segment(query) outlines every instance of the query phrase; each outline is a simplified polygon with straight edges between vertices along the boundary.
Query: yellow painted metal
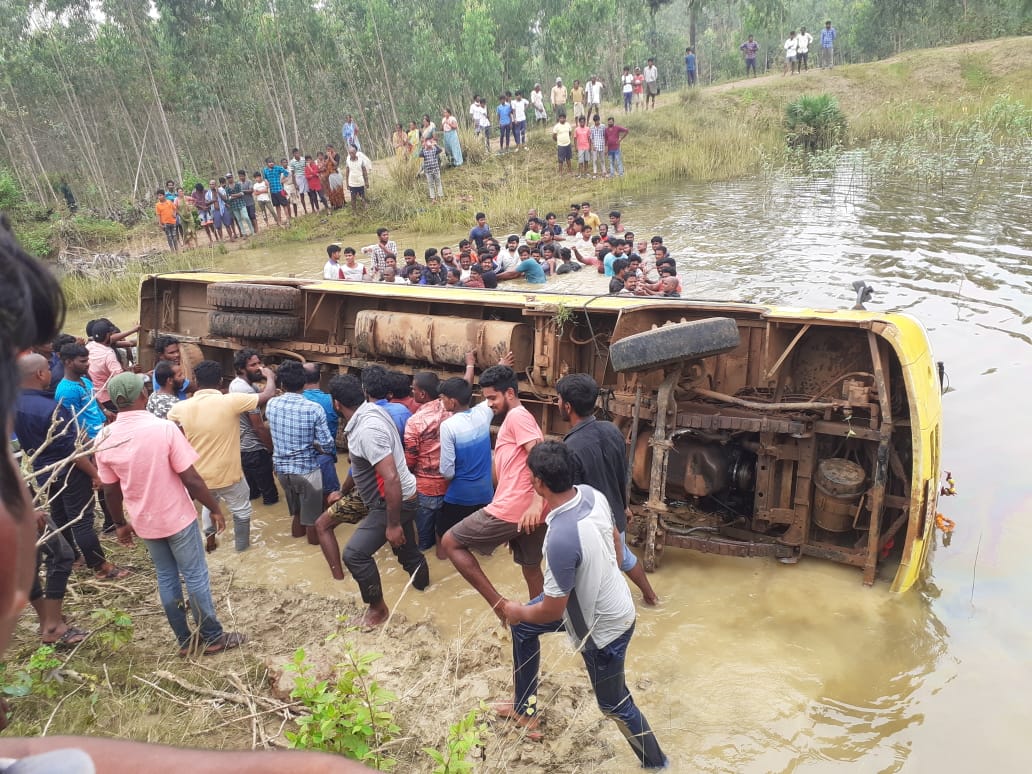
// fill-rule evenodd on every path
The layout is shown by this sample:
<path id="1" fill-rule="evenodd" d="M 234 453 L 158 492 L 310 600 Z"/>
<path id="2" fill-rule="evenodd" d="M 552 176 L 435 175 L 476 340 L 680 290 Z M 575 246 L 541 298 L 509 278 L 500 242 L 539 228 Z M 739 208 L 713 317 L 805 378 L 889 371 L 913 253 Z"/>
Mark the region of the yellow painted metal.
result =
<path id="1" fill-rule="evenodd" d="M 695 311 L 753 313 L 760 319 L 775 322 L 806 322 L 869 328 L 875 331 L 891 345 L 901 365 L 909 406 L 913 449 L 911 504 L 903 555 L 891 587 L 894 592 L 905 592 L 918 581 L 928 559 L 933 540 L 935 508 L 938 488 L 942 411 L 940 387 L 926 332 L 919 322 L 907 315 L 874 311 L 784 307 L 720 301 L 694 301 L 687 299 L 644 299 L 603 295 L 597 296 L 536 291 L 434 287 L 394 284 L 328 281 L 294 278 L 216 273 L 178 273 L 160 275 L 162 280 L 181 282 L 270 282 L 278 284 L 294 284 L 306 291 L 388 299 L 408 298 L 447 303 L 523 308 L 528 313 L 552 314 L 560 305 L 571 311 L 605 311 L 618 313 L 632 309 L 681 310 L 689 314 Z"/>

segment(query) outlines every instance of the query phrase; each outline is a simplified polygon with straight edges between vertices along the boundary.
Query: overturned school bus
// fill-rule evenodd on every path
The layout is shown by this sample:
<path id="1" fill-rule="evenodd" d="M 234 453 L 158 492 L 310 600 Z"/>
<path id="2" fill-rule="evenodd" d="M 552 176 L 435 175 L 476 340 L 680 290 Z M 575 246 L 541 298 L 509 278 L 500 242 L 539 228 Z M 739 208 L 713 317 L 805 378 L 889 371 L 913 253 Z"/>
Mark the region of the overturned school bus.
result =
<path id="1" fill-rule="evenodd" d="M 770 556 L 789 564 L 811 556 L 859 567 L 865 584 L 886 580 L 894 591 L 905 591 L 917 581 L 930 553 L 938 490 L 941 412 L 939 377 L 923 329 L 910 316 L 872 312 L 795 309 L 738 303 L 318 281 L 221 274 L 185 273 L 144 277 L 140 293 L 141 351 L 145 367 L 154 335 L 174 334 L 193 357 L 220 360 L 230 372 L 233 351 L 251 345 L 273 362 L 287 358 L 323 363 L 327 371 L 357 372 L 374 362 L 407 372 L 431 370 L 443 377 L 462 374 L 466 351 L 475 350 L 479 367 L 491 366 L 511 350 L 524 404 L 534 413 L 546 435 L 561 436 L 568 428 L 557 409 L 555 384 L 565 373 L 589 372 L 602 387 L 597 409 L 626 436 L 632 482 L 630 538 L 643 552 L 646 569 L 655 570 L 667 545 L 732 556 Z"/>

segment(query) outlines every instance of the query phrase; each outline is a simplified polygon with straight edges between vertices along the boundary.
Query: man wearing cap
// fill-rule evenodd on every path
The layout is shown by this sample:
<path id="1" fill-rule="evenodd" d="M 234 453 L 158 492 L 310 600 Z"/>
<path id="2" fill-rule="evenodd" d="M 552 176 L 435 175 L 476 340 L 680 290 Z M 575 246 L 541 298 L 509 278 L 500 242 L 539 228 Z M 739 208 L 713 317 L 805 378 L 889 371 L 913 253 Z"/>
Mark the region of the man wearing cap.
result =
<path id="1" fill-rule="evenodd" d="M 119 411 L 115 420 L 98 434 L 96 459 L 97 469 L 120 542 L 129 545 L 135 532 L 144 542 L 155 565 L 161 601 L 183 657 L 193 650 L 209 655 L 237 647 L 247 639 L 242 634 L 224 631 L 215 613 L 204 549 L 192 499 L 196 500 L 209 509 L 219 532 L 225 530 L 225 521 L 218 504 L 194 466 L 199 456 L 184 436 L 171 422 L 157 418 L 146 411 L 145 376 L 122 372 L 108 382 L 109 397 Z M 186 609 L 180 575 L 185 583 L 199 637 L 195 642 L 186 618 Z M 123 517 L 123 504 L 130 520 Z"/>
<path id="2" fill-rule="evenodd" d="M 563 83 L 561 78 L 556 78 L 555 85 L 551 90 L 550 98 L 553 109 L 557 116 L 566 112 L 567 91 Z"/>

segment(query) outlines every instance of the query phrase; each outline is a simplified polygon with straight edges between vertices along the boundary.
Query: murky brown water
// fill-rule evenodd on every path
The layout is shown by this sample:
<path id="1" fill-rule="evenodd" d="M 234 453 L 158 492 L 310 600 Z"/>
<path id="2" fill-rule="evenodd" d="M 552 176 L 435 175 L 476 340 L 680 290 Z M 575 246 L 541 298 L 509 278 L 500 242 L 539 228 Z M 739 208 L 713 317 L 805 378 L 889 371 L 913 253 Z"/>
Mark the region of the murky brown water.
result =
<path id="1" fill-rule="evenodd" d="M 837 308 L 852 305 L 851 280 L 867 279 L 878 289 L 871 308 L 908 311 L 927 325 L 937 358 L 945 361 L 951 389 L 945 397 L 944 466 L 954 472 L 960 495 L 942 502 L 941 509 L 958 523 L 952 546 L 936 550 L 929 581 L 915 593 L 891 597 L 884 585 L 865 590 L 855 570 L 808 559 L 791 568 L 768 560 L 727 559 L 670 549 L 653 582 L 664 603 L 655 611 L 642 607 L 629 662 L 630 682 L 678 771 L 1025 771 L 1032 763 L 1025 737 L 1031 718 L 1026 697 L 1032 690 L 1032 564 L 1024 554 L 1032 544 L 1032 496 L 1026 460 L 1032 426 L 1025 391 L 1032 378 L 1032 191 L 1030 169 L 977 168 L 930 189 L 902 180 L 870 182 L 848 161 L 826 179 L 753 180 L 652 192 L 633 200 L 598 202 L 600 212 L 618 205 L 639 235 L 664 234 L 692 296 Z M 258 509 L 262 546 L 240 558 L 221 550 L 214 561 L 239 566 L 239 579 L 355 599 L 353 584 L 331 580 L 317 549 L 289 539 L 282 510 Z M 432 619 L 446 633 L 494 621 L 481 600 L 446 564 L 431 560 L 434 587 L 424 595 L 410 590 L 397 608 L 408 617 Z M 323 260 L 323 244 L 245 251 L 224 258 L 226 269 L 316 276 Z M 507 556 L 498 554 L 485 567 L 505 593 L 519 596 L 524 583 Z M 381 561 L 388 601 L 397 601 L 406 577 L 389 555 Z M 399 244 L 418 249 L 456 239 L 458 234 L 408 240 L 398 233 Z M 545 665 L 570 658 L 560 637 L 545 645 Z M 607 771 L 630 771 L 634 763 L 609 727 L 619 754 Z M 360 247 L 373 239 L 364 234 L 340 240 Z"/>

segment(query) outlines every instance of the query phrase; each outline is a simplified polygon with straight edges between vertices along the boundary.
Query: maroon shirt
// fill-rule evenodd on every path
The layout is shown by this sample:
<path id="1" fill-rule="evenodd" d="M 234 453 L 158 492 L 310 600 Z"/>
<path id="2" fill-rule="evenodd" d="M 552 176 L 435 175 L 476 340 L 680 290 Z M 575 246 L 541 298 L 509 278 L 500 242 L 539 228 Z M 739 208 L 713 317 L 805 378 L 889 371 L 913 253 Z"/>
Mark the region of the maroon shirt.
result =
<path id="1" fill-rule="evenodd" d="M 618 125 L 609 126 L 607 125 L 605 129 L 605 141 L 607 151 L 612 151 L 619 150 L 622 135 L 629 131 L 623 127 Z"/>

